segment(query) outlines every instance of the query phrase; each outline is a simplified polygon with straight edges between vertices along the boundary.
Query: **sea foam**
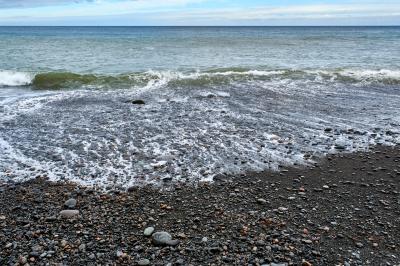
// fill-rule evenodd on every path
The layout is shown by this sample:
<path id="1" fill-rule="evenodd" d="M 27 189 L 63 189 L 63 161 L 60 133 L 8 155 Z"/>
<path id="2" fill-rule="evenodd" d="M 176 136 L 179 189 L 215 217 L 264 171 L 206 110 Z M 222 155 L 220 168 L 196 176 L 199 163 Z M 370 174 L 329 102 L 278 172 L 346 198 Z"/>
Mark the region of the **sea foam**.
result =
<path id="1" fill-rule="evenodd" d="M 22 72 L 6 71 L 0 71 L 0 86 L 25 86 L 31 84 L 33 78 L 31 74 Z"/>

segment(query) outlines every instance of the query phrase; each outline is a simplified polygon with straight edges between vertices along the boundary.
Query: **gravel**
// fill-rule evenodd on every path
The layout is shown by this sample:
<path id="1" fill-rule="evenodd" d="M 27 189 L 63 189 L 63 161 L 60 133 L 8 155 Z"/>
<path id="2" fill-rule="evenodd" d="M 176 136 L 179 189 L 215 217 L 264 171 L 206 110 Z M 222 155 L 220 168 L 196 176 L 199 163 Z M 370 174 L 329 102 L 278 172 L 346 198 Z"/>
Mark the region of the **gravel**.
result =
<path id="1" fill-rule="evenodd" d="M 378 147 L 369 152 L 332 155 L 308 168 L 292 168 L 277 172 L 250 173 L 240 176 L 221 179 L 214 183 L 199 183 L 195 184 L 173 183 L 161 187 L 147 186 L 130 188 L 129 192 L 119 191 L 105 192 L 96 188 L 81 187 L 71 183 L 52 183 L 42 177 L 23 183 L 0 184 L 0 265 L 56 265 L 139 265 L 228 265 L 398 265 L 400 261 L 400 149 L 396 147 Z M 72 196 L 78 203 L 71 211 L 65 204 Z M 150 225 L 160 231 L 150 233 Z M 266 203 L 257 201 L 263 198 Z"/>

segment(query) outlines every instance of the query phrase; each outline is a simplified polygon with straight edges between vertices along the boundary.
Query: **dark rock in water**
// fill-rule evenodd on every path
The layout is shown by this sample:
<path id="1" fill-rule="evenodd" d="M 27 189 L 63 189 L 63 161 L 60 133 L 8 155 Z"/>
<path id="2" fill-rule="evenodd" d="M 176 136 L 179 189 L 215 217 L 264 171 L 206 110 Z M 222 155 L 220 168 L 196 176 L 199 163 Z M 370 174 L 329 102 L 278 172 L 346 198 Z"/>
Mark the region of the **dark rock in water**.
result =
<path id="1" fill-rule="evenodd" d="M 64 205 L 67 207 L 72 209 L 73 207 L 74 209 L 77 203 L 76 199 L 72 198 L 70 199 L 69 199 L 66 201 L 65 201 Z"/>
<path id="2" fill-rule="evenodd" d="M 325 128 L 325 130 L 323 131 L 327 132 L 331 132 L 332 130 L 332 128 Z"/>
<path id="3" fill-rule="evenodd" d="M 179 240 L 172 240 L 172 236 L 169 233 L 165 232 L 157 232 L 152 235 L 153 244 L 154 243 L 155 245 L 166 246 L 175 246 L 179 244 Z"/>
<path id="4" fill-rule="evenodd" d="M 128 101 L 128 103 L 139 105 L 143 105 L 146 103 L 142 100 L 131 100 L 133 101 Z"/>
<path id="5" fill-rule="evenodd" d="M 337 145 L 339 144 L 335 145 L 335 149 L 340 150 L 344 150 L 347 148 L 345 146 L 341 145 Z"/>

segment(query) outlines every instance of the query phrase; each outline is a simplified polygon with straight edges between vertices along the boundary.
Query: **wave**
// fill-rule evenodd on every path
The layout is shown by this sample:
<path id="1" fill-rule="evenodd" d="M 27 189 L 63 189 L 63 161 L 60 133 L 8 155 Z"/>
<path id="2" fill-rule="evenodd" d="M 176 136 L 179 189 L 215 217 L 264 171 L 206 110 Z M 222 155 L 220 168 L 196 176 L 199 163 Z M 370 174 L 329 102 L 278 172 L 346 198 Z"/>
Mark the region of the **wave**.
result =
<path id="1" fill-rule="evenodd" d="M 54 72 L 40 73 L 35 75 L 30 73 L 6 71 L 0 71 L 0 86 L 25 86 L 30 85 L 37 89 L 56 89 L 79 88 L 83 86 L 98 88 L 121 88 L 139 86 L 144 86 L 158 82 L 174 86 L 199 86 L 228 84 L 232 82 L 259 80 L 285 79 L 302 80 L 308 80 L 318 82 L 339 82 L 346 83 L 395 85 L 400 84 L 400 70 L 393 70 L 383 69 L 379 70 L 359 69 L 352 69 L 316 70 L 311 69 L 301 70 L 289 69 L 267 70 L 257 70 L 242 68 L 222 68 L 203 71 L 188 72 L 170 71 L 151 71 L 121 74 L 116 75 L 81 74 L 69 72 Z"/>
<path id="2" fill-rule="evenodd" d="M 23 86 L 31 84 L 33 78 L 31 74 L 27 73 L 10 71 L 0 71 L 0 86 Z"/>

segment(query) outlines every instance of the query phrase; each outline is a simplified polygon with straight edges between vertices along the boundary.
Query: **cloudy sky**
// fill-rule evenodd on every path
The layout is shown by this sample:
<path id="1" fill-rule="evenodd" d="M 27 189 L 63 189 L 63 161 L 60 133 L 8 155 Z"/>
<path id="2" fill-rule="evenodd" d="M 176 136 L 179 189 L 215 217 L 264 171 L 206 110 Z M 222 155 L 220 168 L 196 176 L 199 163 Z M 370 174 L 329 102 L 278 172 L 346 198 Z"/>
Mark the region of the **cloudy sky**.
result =
<path id="1" fill-rule="evenodd" d="M 400 25 L 400 0 L 352 0 L 348 1 L 338 0 L 331 1 L 303 0 L 0 0 L 0 25 Z"/>

